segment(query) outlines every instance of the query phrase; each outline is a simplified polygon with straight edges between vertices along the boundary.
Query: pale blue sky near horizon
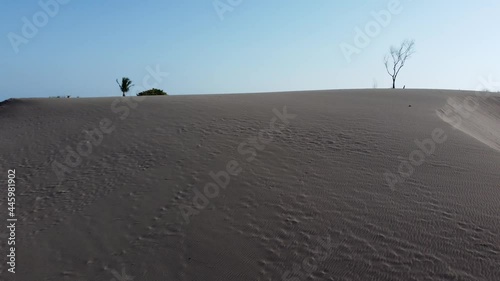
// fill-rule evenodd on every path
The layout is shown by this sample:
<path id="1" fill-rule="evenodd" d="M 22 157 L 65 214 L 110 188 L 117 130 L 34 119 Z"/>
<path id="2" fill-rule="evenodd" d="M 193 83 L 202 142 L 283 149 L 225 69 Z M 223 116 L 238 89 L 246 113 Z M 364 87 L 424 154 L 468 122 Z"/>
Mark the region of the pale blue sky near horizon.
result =
<path id="1" fill-rule="evenodd" d="M 19 45 L 16 54 L 9 38 L 14 33 L 22 37 L 23 16 L 33 23 L 33 15 L 43 10 L 38 1 L 3 0 L 0 5 L 0 53 L 0 99 L 65 95 L 85 97 L 121 96 L 115 79 L 127 76 L 140 86 L 149 66 L 170 74 L 156 86 L 172 94 L 210 94 L 332 89 L 372 88 L 375 82 L 379 88 L 388 88 L 392 84 L 382 61 L 390 46 L 397 45 L 406 38 L 415 39 L 417 52 L 407 63 L 398 80 L 398 86 L 407 88 L 476 89 L 481 77 L 500 77 L 500 38 L 497 31 L 500 26 L 500 1 L 492 0 L 464 1 L 401 0 L 402 13 L 393 15 L 389 25 L 381 29 L 351 62 L 347 61 L 339 47 L 343 43 L 354 45 L 355 27 L 363 28 L 375 19 L 371 13 L 386 10 L 390 0 L 355 1 L 244 0 L 224 14 L 222 21 L 210 0 L 183 1 L 155 0 L 129 0 L 87 1 L 73 0 L 59 6 L 59 11 L 25 43 Z M 128 95 L 134 95 L 139 87 L 135 87 Z M 232 1 L 220 0 L 221 4 Z M 41 0 L 48 3 L 56 0 Z"/>

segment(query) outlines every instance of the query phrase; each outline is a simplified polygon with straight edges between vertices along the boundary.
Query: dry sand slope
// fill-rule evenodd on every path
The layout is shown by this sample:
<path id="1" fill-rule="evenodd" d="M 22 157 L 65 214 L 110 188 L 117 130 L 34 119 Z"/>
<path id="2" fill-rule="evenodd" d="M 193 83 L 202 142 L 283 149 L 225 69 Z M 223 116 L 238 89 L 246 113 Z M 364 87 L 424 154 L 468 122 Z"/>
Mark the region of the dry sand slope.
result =
<path id="1" fill-rule="evenodd" d="M 261 94 L 151 97 L 139 102 L 129 98 L 63 99 L 23 99 L 0 104 L 0 180 L 5 183 L 8 169 L 16 169 L 16 275 L 9 273 L 6 259 L 0 263 L 0 280 L 190 280 L 500 280 L 500 206 L 499 97 L 495 95 L 477 100 L 479 106 L 460 107 L 460 103 L 475 93 L 425 90 L 349 90 Z M 6 191 L 2 191 L 1 217 L 4 224 L 7 211 Z M 5 259 L 8 252 L 4 228 L 0 252 Z"/>

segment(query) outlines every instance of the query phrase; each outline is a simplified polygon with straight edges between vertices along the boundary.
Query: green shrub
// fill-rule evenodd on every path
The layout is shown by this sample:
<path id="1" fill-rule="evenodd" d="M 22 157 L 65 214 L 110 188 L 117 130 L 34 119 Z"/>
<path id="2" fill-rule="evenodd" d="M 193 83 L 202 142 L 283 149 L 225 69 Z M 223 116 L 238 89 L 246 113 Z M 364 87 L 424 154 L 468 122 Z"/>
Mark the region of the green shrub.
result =
<path id="1" fill-rule="evenodd" d="M 138 93 L 137 96 L 150 96 L 163 95 L 167 95 L 167 93 L 162 90 L 154 88 L 149 90 L 148 90 Z"/>

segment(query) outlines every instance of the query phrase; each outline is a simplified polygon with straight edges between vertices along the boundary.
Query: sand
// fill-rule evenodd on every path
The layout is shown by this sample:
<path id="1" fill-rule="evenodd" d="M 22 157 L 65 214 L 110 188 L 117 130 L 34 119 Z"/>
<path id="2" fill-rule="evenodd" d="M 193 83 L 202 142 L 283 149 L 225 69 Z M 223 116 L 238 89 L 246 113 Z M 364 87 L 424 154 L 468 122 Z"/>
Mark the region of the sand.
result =
<path id="1" fill-rule="evenodd" d="M 0 104 L 0 181 L 6 183 L 8 169 L 16 169 L 16 274 L 8 273 L 6 228 L 2 231 L 0 280 L 201 280 L 500 280 L 500 172 L 499 129 L 500 96 L 479 97 L 473 92 L 407 90 L 359 90 L 220 95 L 148 97 L 139 102 L 133 98 L 17 99 Z M 7 191 L 2 191 L 1 220 L 7 225 Z M 478 106 L 459 107 L 465 99 L 477 100 Z"/>

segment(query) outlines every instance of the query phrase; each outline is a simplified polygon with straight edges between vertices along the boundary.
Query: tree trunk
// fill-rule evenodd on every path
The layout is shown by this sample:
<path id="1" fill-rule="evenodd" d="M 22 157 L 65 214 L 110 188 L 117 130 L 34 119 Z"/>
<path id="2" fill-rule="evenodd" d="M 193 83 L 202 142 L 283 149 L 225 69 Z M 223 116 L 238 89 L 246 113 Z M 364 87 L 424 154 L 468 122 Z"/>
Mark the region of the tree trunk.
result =
<path id="1" fill-rule="evenodd" d="M 395 83 L 396 79 L 393 78 L 393 84 L 392 88 L 395 89 L 396 84 Z"/>
<path id="2" fill-rule="evenodd" d="M 123 97 L 125 97 L 125 92 L 123 92 Z"/>

